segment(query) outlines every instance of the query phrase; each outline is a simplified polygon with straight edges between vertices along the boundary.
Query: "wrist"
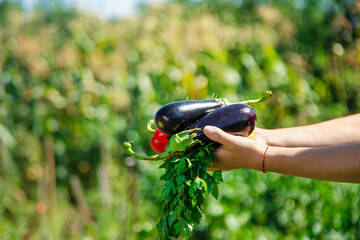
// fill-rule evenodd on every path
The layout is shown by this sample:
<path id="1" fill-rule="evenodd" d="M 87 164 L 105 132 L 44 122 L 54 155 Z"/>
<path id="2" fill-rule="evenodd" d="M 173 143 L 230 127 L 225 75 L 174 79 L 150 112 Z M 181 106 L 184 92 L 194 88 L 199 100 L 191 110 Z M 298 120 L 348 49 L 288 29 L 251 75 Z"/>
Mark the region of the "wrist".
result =
<path id="1" fill-rule="evenodd" d="M 262 168 L 261 169 L 264 174 L 267 172 L 265 166 L 266 155 L 268 150 L 270 146 L 271 145 L 267 145 L 267 146 L 264 151 L 262 162 Z"/>
<path id="2" fill-rule="evenodd" d="M 301 171 L 299 168 L 298 163 L 296 160 L 296 155 L 300 153 L 301 152 L 303 148 L 292 148 L 284 147 L 270 146 L 266 154 L 265 163 L 265 168 L 266 172 L 272 172 L 290 174 L 294 174 L 299 171 Z"/>

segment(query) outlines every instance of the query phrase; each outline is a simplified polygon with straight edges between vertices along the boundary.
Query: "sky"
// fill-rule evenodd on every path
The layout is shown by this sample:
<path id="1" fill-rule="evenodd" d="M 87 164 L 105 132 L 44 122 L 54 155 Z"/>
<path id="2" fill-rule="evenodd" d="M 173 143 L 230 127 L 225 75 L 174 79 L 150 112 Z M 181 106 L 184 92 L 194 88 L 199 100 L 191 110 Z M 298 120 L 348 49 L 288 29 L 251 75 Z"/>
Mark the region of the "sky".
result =
<path id="1" fill-rule="evenodd" d="M 137 9 L 136 7 L 139 3 L 143 3 L 158 2 L 165 0 L 59 0 L 67 5 L 69 4 L 74 5 L 79 8 L 99 15 L 105 18 L 121 18 L 126 17 L 135 13 Z M 34 6 L 37 0 L 22 0 L 25 9 L 29 10 Z"/>

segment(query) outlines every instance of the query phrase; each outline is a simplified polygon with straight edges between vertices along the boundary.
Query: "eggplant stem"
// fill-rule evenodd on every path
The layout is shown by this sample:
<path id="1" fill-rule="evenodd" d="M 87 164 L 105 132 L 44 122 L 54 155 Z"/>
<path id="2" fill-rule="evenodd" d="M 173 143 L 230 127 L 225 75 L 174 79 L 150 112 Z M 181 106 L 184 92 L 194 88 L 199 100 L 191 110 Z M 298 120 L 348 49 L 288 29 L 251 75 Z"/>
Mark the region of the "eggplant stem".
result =
<path id="1" fill-rule="evenodd" d="M 147 129 L 150 133 L 154 133 L 155 131 L 156 130 L 152 128 L 152 126 L 154 123 L 155 122 L 154 119 L 153 119 L 149 120 L 149 121 L 147 125 Z"/>
<path id="2" fill-rule="evenodd" d="M 171 156 L 169 153 L 165 152 L 163 153 L 150 156 L 141 155 L 137 153 L 134 152 L 131 147 L 131 143 L 129 142 L 124 142 L 124 149 L 127 154 L 135 158 L 140 160 L 144 160 L 155 161 L 164 159 Z"/>
<path id="3" fill-rule="evenodd" d="M 258 99 L 252 100 L 248 100 L 240 102 L 238 102 L 244 104 L 248 105 L 251 105 L 259 103 L 264 102 L 271 98 L 272 94 L 271 90 L 267 90 L 264 96 Z"/>

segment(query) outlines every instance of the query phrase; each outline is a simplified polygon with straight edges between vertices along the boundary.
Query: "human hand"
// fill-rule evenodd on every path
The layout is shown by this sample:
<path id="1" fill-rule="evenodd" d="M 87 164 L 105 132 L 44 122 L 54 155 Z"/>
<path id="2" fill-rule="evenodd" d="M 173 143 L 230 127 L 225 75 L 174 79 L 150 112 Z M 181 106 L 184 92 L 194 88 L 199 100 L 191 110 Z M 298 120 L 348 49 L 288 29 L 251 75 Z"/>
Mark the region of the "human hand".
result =
<path id="1" fill-rule="evenodd" d="M 217 162 L 212 162 L 212 170 L 224 170 L 224 171 L 241 168 L 261 170 L 262 166 L 262 160 L 263 154 L 266 148 L 266 145 L 254 140 L 244 137 L 231 135 L 214 126 L 206 126 L 203 131 L 208 138 L 221 144 L 221 145 L 215 152 L 215 156 L 220 160 Z M 256 133 L 255 134 L 255 138 L 257 138 Z"/>
<path id="2" fill-rule="evenodd" d="M 270 130 L 266 129 L 261 129 L 263 128 L 256 127 L 254 131 L 255 141 L 259 143 L 259 144 L 266 145 L 272 145 L 270 144 L 269 144 L 269 140 Z"/>

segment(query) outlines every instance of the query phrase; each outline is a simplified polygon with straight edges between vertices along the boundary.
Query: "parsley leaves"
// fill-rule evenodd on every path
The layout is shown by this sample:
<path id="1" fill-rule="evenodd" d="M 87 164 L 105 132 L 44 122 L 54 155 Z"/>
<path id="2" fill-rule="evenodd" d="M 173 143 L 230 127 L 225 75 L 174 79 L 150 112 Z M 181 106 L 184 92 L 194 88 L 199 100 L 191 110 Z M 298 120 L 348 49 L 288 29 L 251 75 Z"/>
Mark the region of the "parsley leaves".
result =
<path id="1" fill-rule="evenodd" d="M 214 152 L 215 148 L 212 143 L 207 145 L 202 145 L 198 147 L 194 147 L 184 152 L 179 153 L 167 159 L 159 168 L 164 168 L 165 172 L 160 179 L 165 181 L 161 193 L 162 200 L 161 203 L 161 218 L 157 225 L 158 232 L 160 239 L 170 239 L 170 237 L 177 237 L 187 238 L 193 229 L 194 224 L 199 224 L 204 212 L 202 207 L 204 202 L 206 193 L 211 193 L 213 197 L 217 199 L 219 195 L 218 185 L 223 181 L 221 171 L 208 172 L 208 167 L 211 167 L 211 162 L 216 159 Z"/>

